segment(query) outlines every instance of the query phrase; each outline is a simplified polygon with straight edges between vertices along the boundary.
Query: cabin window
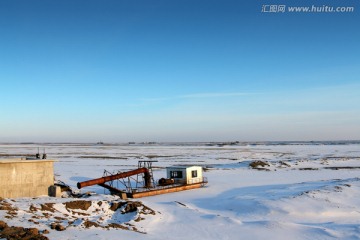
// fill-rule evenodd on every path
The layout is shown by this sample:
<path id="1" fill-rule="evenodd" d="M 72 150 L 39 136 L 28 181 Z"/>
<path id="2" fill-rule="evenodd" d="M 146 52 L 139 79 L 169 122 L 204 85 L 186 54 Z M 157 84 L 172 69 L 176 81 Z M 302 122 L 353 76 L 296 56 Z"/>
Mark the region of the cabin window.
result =
<path id="1" fill-rule="evenodd" d="M 197 170 L 193 170 L 192 173 L 192 178 L 196 178 L 198 175 L 197 174 Z"/>
<path id="2" fill-rule="evenodd" d="M 170 171 L 170 174 L 171 178 L 183 178 L 183 176 L 182 171 Z"/>

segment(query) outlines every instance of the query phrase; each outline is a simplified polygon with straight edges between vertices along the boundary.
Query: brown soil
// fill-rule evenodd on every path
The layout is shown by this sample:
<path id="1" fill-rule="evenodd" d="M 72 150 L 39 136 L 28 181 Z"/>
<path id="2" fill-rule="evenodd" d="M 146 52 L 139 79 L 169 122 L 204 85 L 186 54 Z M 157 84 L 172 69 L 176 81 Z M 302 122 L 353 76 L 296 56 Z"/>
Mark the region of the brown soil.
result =
<path id="1" fill-rule="evenodd" d="M 112 203 L 112 204 L 110 208 L 110 210 L 115 211 L 120 208 L 126 204 L 125 202 L 116 202 Z"/>
<path id="2" fill-rule="evenodd" d="M 50 226 L 51 229 L 54 229 L 58 231 L 64 231 L 66 228 L 60 224 L 58 223 L 51 223 Z"/>
<path id="3" fill-rule="evenodd" d="M 2 199 L 0 199 L 0 210 L 8 211 L 7 212 L 8 215 L 4 217 L 10 219 L 16 216 L 17 214 L 17 212 L 18 208 L 14 207 L 9 203 L 5 201 Z"/>
<path id="4" fill-rule="evenodd" d="M 31 212 L 36 212 L 40 209 L 37 208 L 33 205 L 31 205 L 29 209 Z"/>
<path id="5" fill-rule="evenodd" d="M 86 210 L 84 211 L 88 210 L 92 203 L 91 201 L 87 201 L 79 200 L 80 201 L 76 201 L 66 202 L 65 205 L 66 209 L 77 209 Z"/>
<path id="6" fill-rule="evenodd" d="M 268 163 L 261 161 L 254 161 L 250 163 L 249 166 L 253 168 L 263 167 L 270 166 Z"/>
<path id="7" fill-rule="evenodd" d="M 54 214 L 55 210 L 53 207 L 54 203 L 47 203 L 39 205 L 41 206 L 41 211 L 46 211 L 53 212 Z"/>
<path id="8" fill-rule="evenodd" d="M 128 202 L 124 209 L 122 210 L 122 214 L 125 214 L 130 212 L 134 212 L 138 210 L 138 207 L 140 207 L 144 205 L 140 202 Z"/>
<path id="9" fill-rule="evenodd" d="M 145 219 L 146 218 L 139 217 L 133 221 L 138 222 L 139 222 Z"/>
<path id="10" fill-rule="evenodd" d="M 15 211 L 19 210 L 17 208 L 12 206 L 11 204 L 4 201 L 1 201 L 0 204 L 0 210 L 11 211 Z"/>
<path id="11" fill-rule="evenodd" d="M 124 226 L 120 224 L 114 223 L 109 223 L 111 224 L 107 224 L 109 225 L 105 227 L 108 228 L 115 228 L 120 229 L 129 230 L 129 228 Z"/>
<path id="12" fill-rule="evenodd" d="M 72 218 L 84 220 L 82 224 L 85 228 L 95 227 L 96 228 L 106 228 L 104 229 L 114 228 L 134 231 L 141 232 L 132 225 L 126 226 L 129 223 L 115 223 L 107 224 L 107 226 L 102 226 L 100 222 L 93 222 L 81 217 L 74 215 L 88 215 L 90 214 L 80 212 L 88 210 L 92 206 L 92 201 L 78 200 L 63 203 L 66 209 L 71 212 Z M 49 219 L 53 219 L 53 222 L 48 226 L 52 229 L 59 231 L 64 231 L 68 226 L 72 225 L 73 221 L 69 221 L 66 225 L 62 225 L 62 221 L 67 219 L 66 216 L 55 216 L 52 214 L 58 212 L 54 207 L 55 203 L 45 203 L 38 206 L 31 204 L 27 212 L 34 215 L 28 221 L 35 225 L 39 225 L 38 219 L 46 218 Z M 115 211 L 121 211 L 120 214 L 125 214 L 133 212 L 137 212 L 141 214 L 136 218 L 135 223 L 144 220 L 141 215 L 156 215 L 155 211 L 144 205 L 139 201 L 115 201 L 111 202 L 103 201 L 99 201 L 94 204 L 101 206 L 105 203 L 111 204 L 110 210 Z M 35 228 L 8 227 L 6 223 L 0 220 L 0 239 L 32 239 L 36 240 L 41 239 L 49 239 L 42 235 L 44 231 L 39 231 Z M 17 208 L 10 203 L 0 199 L 0 210 L 5 210 L 9 214 L 4 218 L 13 218 L 17 213 Z M 97 209 L 97 211 L 101 211 L 101 209 Z M 38 213 L 42 213 L 42 215 L 38 215 Z"/>
<path id="13" fill-rule="evenodd" d="M 142 211 L 140 213 L 145 215 L 152 214 L 150 215 L 155 215 L 156 214 L 154 210 L 144 205 L 143 206 Z"/>
<path id="14" fill-rule="evenodd" d="M 16 240 L 20 239 L 25 240 L 48 240 L 48 238 L 40 233 L 38 229 L 34 228 L 30 228 L 16 227 L 13 226 L 9 227 L 5 222 L 1 221 L 0 222 L 0 238 L 3 238 L 9 240 Z"/>
<path id="15" fill-rule="evenodd" d="M 85 216 L 90 216 L 90 214 L 86 213 L 85 213 L 74 211 L 71 212 L 74 214 Z"/>
<path id="16" fill-rule="evenodd" d="M 82 224 L 87 228 L 89 228 L 94 226 L 95 227 L 101 227 L 98 223 L 90 221 L 86 221 Z"/>

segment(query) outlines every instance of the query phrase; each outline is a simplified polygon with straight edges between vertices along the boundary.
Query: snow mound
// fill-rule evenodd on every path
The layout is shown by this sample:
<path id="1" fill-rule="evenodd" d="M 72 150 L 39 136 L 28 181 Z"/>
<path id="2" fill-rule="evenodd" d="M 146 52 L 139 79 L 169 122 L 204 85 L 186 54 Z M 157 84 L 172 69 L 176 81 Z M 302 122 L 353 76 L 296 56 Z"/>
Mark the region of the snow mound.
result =
<path id="1" fill-rule="evenodd" d="M 63 231 L 69 229 L 79 229 L 96 228 L 109 229 L 111 228 L 129 230 L 144 233 L 142 230 L 137 228 L 135 224 L 145 219 L 144 215 L 156 215 L 155 211 L 146 206 L 141 201 L 126 201 L 119 199 L 114 200 L 94 199 L 79 199 L 75 200 L 71 199 L 51 198 L 33 198 L 30 202 L 28 198 L 22 199 L 8 199 L 0 201 L 0 210 L 6 211 L 5 218 L 15 220 L 27 221 L 33 225 L 50 230 Z"/>

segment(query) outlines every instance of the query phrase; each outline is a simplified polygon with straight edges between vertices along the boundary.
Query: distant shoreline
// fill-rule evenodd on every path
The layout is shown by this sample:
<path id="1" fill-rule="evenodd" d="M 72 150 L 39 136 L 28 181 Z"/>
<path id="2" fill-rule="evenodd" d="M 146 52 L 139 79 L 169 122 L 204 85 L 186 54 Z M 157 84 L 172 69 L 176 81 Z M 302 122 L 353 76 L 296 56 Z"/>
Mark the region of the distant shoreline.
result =
<path id="1" fill-rule="evenodd" d="M 0 142 L 0 145 L 49 145 L 47 146 L 56 145 L 60 145 L 83 146 L 130 146 L 217 146 L 221 147 L 226 146 L 254 146 L 261 145 L 265 146 L 284 145 L 343 145 L 360 144 L 360 140 L 337 140 L 335 141 L 327 140 L 325 141 L 230 141 L 198 142 L 135 142 L 119 143 L 105 142 L 101 144 L 96 143 L 76 142 Z"/>

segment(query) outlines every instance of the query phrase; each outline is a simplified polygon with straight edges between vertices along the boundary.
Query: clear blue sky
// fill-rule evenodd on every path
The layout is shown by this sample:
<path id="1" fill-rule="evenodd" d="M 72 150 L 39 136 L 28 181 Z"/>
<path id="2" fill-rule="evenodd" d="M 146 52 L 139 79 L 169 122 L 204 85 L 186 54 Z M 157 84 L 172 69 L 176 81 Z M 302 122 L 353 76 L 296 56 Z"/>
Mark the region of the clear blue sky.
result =
<path id="1" fill-rule="evenodd" d="M 101 140 L 105 142 L 149 141 L 192 141 L 317 140 L 360 139 L 360 0 L 285 0 L 248 0 L 244 1 L 214 0 L 106 0 L 60 0 L 33 1 L 0 0 L 0 142 L 48 141 L 91 142 Z M 355 6 L 355 13 L 261 13 L 262 4 L 280 4 L 295 6 Z"/>

